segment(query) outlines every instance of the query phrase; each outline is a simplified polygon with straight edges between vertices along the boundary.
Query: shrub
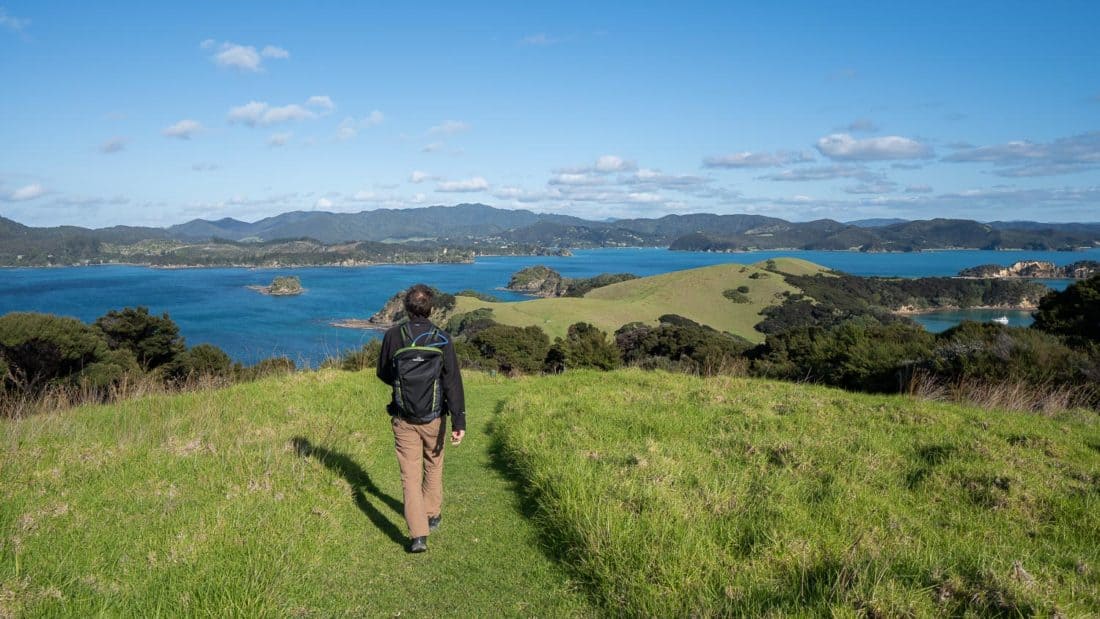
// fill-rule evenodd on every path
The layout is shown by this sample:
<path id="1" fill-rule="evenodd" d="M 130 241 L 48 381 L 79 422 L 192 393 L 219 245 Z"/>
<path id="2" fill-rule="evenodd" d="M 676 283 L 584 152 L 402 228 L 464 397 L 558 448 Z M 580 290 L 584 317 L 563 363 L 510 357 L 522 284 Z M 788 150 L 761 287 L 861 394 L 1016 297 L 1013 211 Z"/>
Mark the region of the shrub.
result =
<path id="1" fill-rule="evenodd" d="M 723 291 L 723 296 L 735 303 L 749 303 L 750 299 L 743 293 L 735 289 L 728 289 Z"/>
<path id="2" fill-rule="evenodd" d="M 767 273 L 759 272 L 755 272 L 749 275 L 749 279 L 755 279 L 753 280 L 761 279 L 765 279 L 771 276 Z"/>
<path id="3" fill-rule="evenodd" d="M 882 324 L 872 319 L 854 319 L 829 328 L 812 326 L 796 328 L 768 336 L 765 344 L 757 353 L 753 368 L 755 373 L 774 377 L 801 380 L 807 379 L 855 390 L 882 392 L 897 392 L 904 387 L 913 368 L 930 357 L 934 337 L 922 328 L 910 322 Z"/>
<path id="4" fill-rule="evenodd" d="M 746 294 L 750 291 L 750 288 L 746 285 L 741 285 L 736 288 L 736 291 L 741 293 Z"/>
<path id="5" fill-rule="evenodd" d="M 1100 374 L 1085 353 L 1072 349 L 1056 336 L 1035 329 L 1013 328 L 995 324 L 966 321 L 938 336 L 929 366 L 936 375 L 954 380 L 969 379 L 989 382 L 1024 381 L 1033 384 L 1076 384 L 1100 381 Z"/>
<path id="6" fill-rule="evenodd" d="M 76 319 L 45 314 L 16 312 L 0 317 L 0 353 L 6 361 L 9 379 L 20 391 L 35 392 L 51 381 L 67 381 L 75 374 L 104 357 L 109 350 L 106 342 L 98 331 Z"/>
<path id="7" fill-rule="evenodd" d="M 538 372 L 543 366 L 550 344 L 548 336 L 538 326 L 518 327 L 495 324 L 477 333 L 470 341 L 479 351 L 481 357 L 494 363 L 497 369 L 506 372 L 516 370 L 528 373 Z"/>
<path id="8" fill-rule="evenodd" d="M 177 379 L 188 380 L 204 377 L 230 377 L 234 371 L 234 366 L 229 356 L 219 348 L 210 344 L 201 344 L 187 350 L 177 357 L 170 371 L 170 376 Z"/>
<path id="9" fill-rule="evenodd" d="M 610 370 L 620 366 L 621 362 L 619 350 L 608 338 L 606 333 L 588 323 L 580 322 L 569 326 L 566 339 L 558 338 L 546 356 L 546 367 L 552 371 L 560 371 L 566 369 L 593 368 L 603 370 Z"/>
<path id="10" fill-rule="evenodd" d="M 719 332 L 709 327 L 689 321 L 666 322 L 662 316 L 662 324 L 654 328 L 641 323 L 631 323 L 616 330 L 615 341 L 624 362 L 648 368 L 677 369 L 702 374 L 714 374 L 732 366 L 741 355 L 753 345 L 746 340 L 733 335 Z"/>
<path id="11" fill-rule="evenodd" d="M 466 289 L 461 291 L 456 292 L 454 296 L 462 296 L 471 297 L 486 302 L 501 302 L 501 299 L 493 295 L 481 292 L 471 289 Z"/>
<path id="12" fill-rule="evenodd" d="M 345 371 L 358 371 L 377 368 L 381 351 L 382 344 L 380 339 L 373 339 L 359 348 L 348 352 L 339 360 L 336 366 Z"/>
<path id="13" fill-rule="evenodd" d="M 1052 292 L 1043 297 L 1034 316 L 1033 328 L 1048 333 L 1065 336 L 1075 345 L 1087 342 L 1100 343 L 1100 274 L 1086 280 L 1075 283 L 1060 292 Z"/>
<path id="14" fill-rule="evenodd" d="M 128 377 L 140 375 L 142 370 L 132 352 L 127 349 L 107 350 L 99 359 L 85 367 L 81 371 L 74 375 L 74 381 L 83 386 L 97 391 L 106 396 L 105 390 L 118 384 Z"/>
<path id="15" fill-rule="evenodd" d="M 454 337 L 464 336 L 468 338 L 471 338 L 481 331 L 496 323 L 492 318 L 492 314 L 493 310 L 489 308 L 480 308 L 469 312 L 455 315 L 450 318 L 445 326 L 445 330 Z"/>
<path id="16" fill-rule="evenodd" d="M 185 350 L 184 340 L 179 334 L 179 329 L 166 312 L 159 317 L 151 315 L 146 307 L 140 306 L 136 308 L 125 308 L 121 310 L 113 310 L 96 320 L 94 324 L 104 335 L 111 349 L 125 348 L 131 352 L 143 369 L 149 370 L 168 363 Z"/>

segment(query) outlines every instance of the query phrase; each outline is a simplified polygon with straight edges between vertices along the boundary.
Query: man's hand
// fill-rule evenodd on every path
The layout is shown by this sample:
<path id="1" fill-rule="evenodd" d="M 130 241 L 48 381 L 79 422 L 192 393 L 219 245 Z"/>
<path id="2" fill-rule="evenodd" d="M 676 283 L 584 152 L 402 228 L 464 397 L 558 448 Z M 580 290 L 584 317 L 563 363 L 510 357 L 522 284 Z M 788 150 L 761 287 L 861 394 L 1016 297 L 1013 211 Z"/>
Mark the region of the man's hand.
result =
<path id="1" fill-rule="evenodd" d="M 451 432 L 452 445 L 457 445 L 461 443 L 465 435 L 465 430 L 456 430 Z"/>

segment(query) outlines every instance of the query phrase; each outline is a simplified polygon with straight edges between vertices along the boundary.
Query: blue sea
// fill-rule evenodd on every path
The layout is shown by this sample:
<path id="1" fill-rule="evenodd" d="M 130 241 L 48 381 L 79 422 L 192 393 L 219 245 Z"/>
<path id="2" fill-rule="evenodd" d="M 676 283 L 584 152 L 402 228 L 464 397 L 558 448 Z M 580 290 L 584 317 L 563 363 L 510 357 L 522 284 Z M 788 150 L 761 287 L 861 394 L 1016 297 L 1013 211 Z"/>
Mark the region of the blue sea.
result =
<path id="1" fill-rule="evenodd" d="M 133 266 L 107 266 L 0 269 L 0 314 L 15 311 L 38 311 L 71 316 L 90 322 L 112 309 L 142 305 L 158 314 L 167 312 L 179 326 L 188 344 L 210 343 L 221 347 L 236 360 L 250 364 L 267 357 L 285 355 L 302 365 L 313 365 L 379 337 L 378 332 L 332 327 L 333 320 L 368 317 L 396 292 L 420 281 L 449 292 L 472 289 L 517 301 L 526 297 L 502 290 L 515 270 L 542 263 L 569 277 L 586 277 L 606 272 L 628 272 L 643 276 L 722 263 L 751 263 L 782 256 L 797 257 L 856 275 L 914 277 L 955 275 L 962 268 L 984 264 L 1008 264 L 1020 260 L 1047 260 L 1061 265 L 1084 259 L 1100 260 L 1100 250 L 1065 252 L 971 250 L 873 254 L 838 251 L 768 251 L 735 253 L 676 252 L 654 248 L 577 250 L 572 257 L 482 257 L 472 264 L 383 265 L 366 267 L 157 269 Z M 298 275 L 307 292 L 291 297 L 269 297 L 247 289 L 248 285 L 265 285 L 278 275 Z M 930 330 L 942 331 L 966 317 L 988 320 L 1000 312 L 931 314 L 915 317 Z M 1029 324 L 1028 313 L 1011 313 L 1012 324 Z M 1057 280 L 1046 283 L 1059 290 L 1070 282 Z"/>

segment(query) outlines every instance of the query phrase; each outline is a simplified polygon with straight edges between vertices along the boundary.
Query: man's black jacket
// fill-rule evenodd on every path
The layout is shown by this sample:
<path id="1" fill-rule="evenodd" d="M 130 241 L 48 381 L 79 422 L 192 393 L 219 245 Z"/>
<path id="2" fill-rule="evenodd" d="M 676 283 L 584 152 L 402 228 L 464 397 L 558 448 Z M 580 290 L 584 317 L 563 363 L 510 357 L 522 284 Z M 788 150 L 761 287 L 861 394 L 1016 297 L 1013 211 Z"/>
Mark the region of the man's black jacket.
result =
<path id="1" fill-rule="evenodd" d="M 437 340 L 445 339 L 446 343 L 440 346 L 443 352 L 443 366 L 441 380 L 444 399 L 444 414 L 450 413 L 452 417 L 452 430 L 465 430 L 465 412 L 464 391 L 458 363 L 454 348 L 450 341 L 450 335 L 436 327 L 426 318 L 411 318 L 407 324 L 410 335 L 414 339 L 435 327 L 441 336 Z M 394 353 L 401 348 L 411 343 L 402 340 L 401 325 L 395 325 L 386 331 L 383 338 L 381 351 L 377 366 L 377 376 L 385 383 L 392 386 L 395 379 L 391 360 Z M 390 414 L 394 414 L 397 409 L 392 399 L 388 407 Z M 422 345 L 436 345 L 436 344 L 421 342 Z"/>

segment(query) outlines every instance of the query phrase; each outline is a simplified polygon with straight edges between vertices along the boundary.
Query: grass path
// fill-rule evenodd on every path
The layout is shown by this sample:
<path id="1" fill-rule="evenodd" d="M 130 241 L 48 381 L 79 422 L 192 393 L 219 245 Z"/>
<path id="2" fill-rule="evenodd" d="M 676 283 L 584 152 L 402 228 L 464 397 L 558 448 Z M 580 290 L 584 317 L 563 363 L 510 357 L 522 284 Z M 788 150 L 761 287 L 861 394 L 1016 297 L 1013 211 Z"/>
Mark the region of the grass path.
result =
<path id="1" fill-rule="evenodd" d="M 400 511 L 401 492 L 388 421 L 382 408 L 388 393 L 369 373 L 313 372 L 172 398 L 160 397 L 0 423 L 0 616 L 87 615 L 168 616 L 192 615 L 393 616 L 572 616 L 593 614 L 586 600 L 559 566 L 541 550 L 535 525 L 525 517 L 512 481 L 494 462 L 488 428 L 494 410 L 520 383 L 470 376 L 469 439 L 459 448 L 448 447 L 443 525 L 424 556 L 404 553 L 406 531 Z"/>

